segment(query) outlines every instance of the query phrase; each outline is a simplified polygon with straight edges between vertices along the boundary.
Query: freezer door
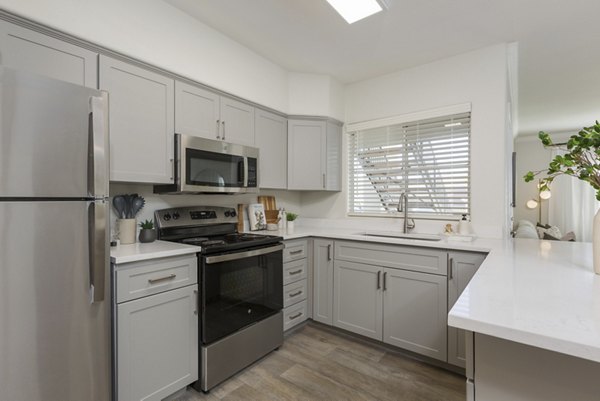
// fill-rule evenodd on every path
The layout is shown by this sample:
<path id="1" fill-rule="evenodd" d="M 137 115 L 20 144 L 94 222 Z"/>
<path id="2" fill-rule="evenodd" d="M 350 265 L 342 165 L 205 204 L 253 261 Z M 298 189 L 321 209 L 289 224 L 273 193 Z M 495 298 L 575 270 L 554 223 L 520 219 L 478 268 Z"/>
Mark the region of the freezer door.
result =
<path id="1" fill-rule="evenodd" d="M 0 66 L 0 198 L 31 197 L 49 197 L 72 198 L 105 197 L 108 193 L 108 162 L 106 158 L 108 141 L 106 108 L 107 98 L 105 93 L 84 87 Z"/>
<path id="2" fill-rule="evenodd" d="M 111 393 L 110 366 L 111 345 L 110 334 L 110 285 L 105 285 L 100 294 L 100 275 L 106 284 L 109 280 L 108 247 L 89 252 L 101 242 L 107 243 L 103 220 L 95 221 L 94 216 L 100 217 L 108 211 L 106 202 L 0 202 L 0 400 L 57 401 L 73 400 L 108 401 Z M 97 302 L 92 302 L 90 288 L 94 284 Z"/>

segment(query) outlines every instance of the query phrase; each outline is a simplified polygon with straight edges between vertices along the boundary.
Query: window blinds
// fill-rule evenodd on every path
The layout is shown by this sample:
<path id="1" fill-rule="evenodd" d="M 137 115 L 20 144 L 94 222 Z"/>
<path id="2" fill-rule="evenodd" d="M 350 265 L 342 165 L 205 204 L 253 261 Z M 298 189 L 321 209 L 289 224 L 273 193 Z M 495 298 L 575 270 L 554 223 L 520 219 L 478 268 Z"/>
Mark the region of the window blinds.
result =
<path id="1" fill-rule="evenodd" d="M 411 216 L 420 215 L 424 217 L 457 217 L 464 213 L 469 213 L 470 183 L 470 112 L 412 122 L 350 132 L 349 139 L 349 213 L 363 215 L 396 215 L 398 202 L 401 193 L 406 192 L 408 196 L 408 210 Z"/>

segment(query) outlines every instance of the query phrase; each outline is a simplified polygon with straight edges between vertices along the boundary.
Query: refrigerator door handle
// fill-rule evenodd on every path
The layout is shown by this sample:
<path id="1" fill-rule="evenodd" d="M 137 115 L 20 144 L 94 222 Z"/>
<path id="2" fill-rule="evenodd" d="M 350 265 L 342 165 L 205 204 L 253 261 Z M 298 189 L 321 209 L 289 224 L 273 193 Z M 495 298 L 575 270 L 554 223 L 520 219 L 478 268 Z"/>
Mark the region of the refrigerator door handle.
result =
<path id="1" fill-rule="evenodd" d="M 107 255 L 106 242 L 106 206 L 105 201 L 90 202 L 88 210 L 88 230 L 89 252 L 90 303 L 100 302 L 104 300 L 105 286 L 105 275 Z"/>
<path id="2" fill-rule="evenodd" d="M 108 152 L 108 94 L 102 91 L 102 96 L 98 97 L 95 96 L 90 98 L 90 104 L 88 142 L 88 192 L 91 197 L 102 198 L 108 196 L 108 171 L 109 167 Z"/>

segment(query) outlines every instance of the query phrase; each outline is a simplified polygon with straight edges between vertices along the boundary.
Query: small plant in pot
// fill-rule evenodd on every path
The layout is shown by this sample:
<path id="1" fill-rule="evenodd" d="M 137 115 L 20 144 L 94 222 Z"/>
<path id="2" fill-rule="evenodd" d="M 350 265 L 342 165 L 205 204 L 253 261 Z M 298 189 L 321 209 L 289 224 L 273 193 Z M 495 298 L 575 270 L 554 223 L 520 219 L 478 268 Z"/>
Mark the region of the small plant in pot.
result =
<path id="1" fill-rule="evenodd" d="M 292 213 L 293 212 L 288 212 L 286 213 L 287 227 L 287 233 L 289 234 L 293 233 L 294 229 L 294 221 L 298 218 L 298 214 Z"/>
<path id="2" fill-rule="evenodd" d="M 139 241 L 142 243 L 150 243 L 156 241 L 156 230 L 154 229 L 154 225 L 153 221 L 149 220 L 145 220 L 139 224 L 141 228 L 139 235 Z"/>

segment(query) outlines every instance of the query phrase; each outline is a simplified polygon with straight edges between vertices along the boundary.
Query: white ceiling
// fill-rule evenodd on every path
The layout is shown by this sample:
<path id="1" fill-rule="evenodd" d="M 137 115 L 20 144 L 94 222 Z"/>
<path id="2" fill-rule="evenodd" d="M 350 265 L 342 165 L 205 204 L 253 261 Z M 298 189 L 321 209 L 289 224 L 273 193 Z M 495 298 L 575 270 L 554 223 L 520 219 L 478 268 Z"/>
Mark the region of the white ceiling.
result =
<path id="1" fill-rule="evenodd" d="M 290 71 L 332 75 L 344 84 L 415 66 L 498 43 L 518 41 L 519 45 L 519 129 L 522 135 L 542 130 L 559 131 L 571 130 L 591 123 L 600 117 L 600 39 L 597 20 L 600 10 L 599 0 L 390 0 L 390 9 L 349 26 L 324 0 L 164 0 L 168 3 L 239 42 Z"/>

